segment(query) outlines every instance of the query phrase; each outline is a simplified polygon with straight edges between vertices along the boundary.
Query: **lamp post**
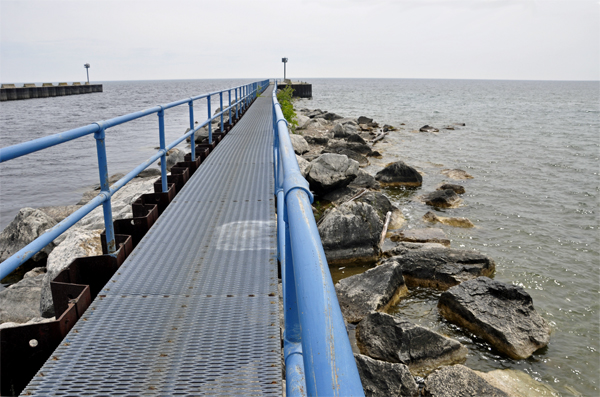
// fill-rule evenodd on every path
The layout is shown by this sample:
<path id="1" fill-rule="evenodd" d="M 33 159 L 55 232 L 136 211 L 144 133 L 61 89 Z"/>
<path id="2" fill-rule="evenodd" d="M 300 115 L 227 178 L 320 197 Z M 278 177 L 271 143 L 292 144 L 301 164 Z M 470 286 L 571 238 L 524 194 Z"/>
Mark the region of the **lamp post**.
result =
<path id="1" fill-rule="evenodd" d="M 88 63 L 84 64 L 85 69 L 86 67 L 87 79 L 87 83 L 89 86 L 89 71 L 90 65 L 91 64 Z"/>
<path id="2" fill-rule="evenodd" d="M 284 63 L 284 82 L 286 79 L 286 63 L 288 62 L 288 58 L 282 58 L 282 62 Z"/>

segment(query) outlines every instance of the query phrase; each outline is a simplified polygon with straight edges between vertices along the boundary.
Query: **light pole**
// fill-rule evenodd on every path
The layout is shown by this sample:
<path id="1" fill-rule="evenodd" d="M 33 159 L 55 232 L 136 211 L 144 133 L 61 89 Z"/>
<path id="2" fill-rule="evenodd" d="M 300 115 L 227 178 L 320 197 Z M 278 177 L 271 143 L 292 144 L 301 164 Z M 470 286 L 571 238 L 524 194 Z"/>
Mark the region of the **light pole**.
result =
<path id="1" fill-rule="evenodd" d="M 85 69 L 86 67 L 87 79 L 87 83 L 89 86 L 89 71 L 90 65 L 91 64 L 88 63 L 84 64 Z"/>
<path id="2" fill-rule="evenodd" d="M 288 62 L 288 58 L 282 58 L 282 62 L 284 63 L 284 82 L 286 79 L 286 63 Z"/>

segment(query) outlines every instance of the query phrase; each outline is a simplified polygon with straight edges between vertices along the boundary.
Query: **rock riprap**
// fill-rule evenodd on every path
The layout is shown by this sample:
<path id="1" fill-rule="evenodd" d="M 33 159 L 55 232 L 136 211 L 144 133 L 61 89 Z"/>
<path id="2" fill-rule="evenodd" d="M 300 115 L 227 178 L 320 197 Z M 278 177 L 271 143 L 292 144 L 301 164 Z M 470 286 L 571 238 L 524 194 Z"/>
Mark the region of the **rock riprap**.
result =
<path id="1" fill-rule="evenodd" d="M 434 207 L 443 208 L 456 208 L 462 203 L 462 199 L 451 189 L 447 189 L 443 190 L 438 190 L 424 195 L 419 198 L 426 204 Z"/>
<path id="2" fill-rule="evenodd" d="M 390 186 L 422 186 L 422 177 L 417 170 L 401 161 L 398 161 L 387 166 L 376 174 L 375 179 L 383 185 Z"/>
<path id="3" fill-rule="evenodd" d="M 289 134 L 290 137 L 292 145 L 296 154 L 301 155 L 310 151 L 310 148 L 305 138 L 300 135 L 294 134 Z"/>
<path id="4" fill-rule="evenodd" d="M 510 397 L 505 392 L 493 386 L 480 376 L 474 371 L 462 365 L 454 365 L 441 368 L 435 371 L 428 376 L 425 381 L 424 395 L 432 397 Z"/>
<path id="5" fill-rule="evenodd" d="M 465 171 L 464 170 L 456 169 L 445 169 L 441 171 L 442 174 L 452 179 L 459 180 L 473 179 L 473 176 L 472 176 Z"/>
<path id="6" fill-rule="evenodd" d="M 382 221 L 384 221 L 388 212 L 392 212 L 388 229 L 398 229 L 404 224 L 405 220 L 401 210 L 394 206 L 384 194 L 377 192 L 369 192 L 356 199 L 357 201 L 364 202 L 371 205 L 376 210 Z"/>
<path id="7" fill-rule="evenodd" d="M 482 276 L 492 275 L 495 270 L 495 262 L 490 258 L 475 251 L 460 250 L 448 248 L 432 248 L 428 249 L 407 249 L 401 254 L 390 258 L 385 261 L 397 261 L 402 267 L 402 273 L 408 288 L 423 287 L 444 290 L 469 280 Z"/>
<path id="8" fill-rule="evenodd" d="M 450 241 L 444 232 L 444 231 L 438 228 L 427 228 L 423 229 L 410 229 L 401 231 L 390 236 L 391 240 L 396 242 L 398 241 L 418 243 L 436 243 L 441 244 L 448 247 L 450 246 Z"/>
<path id="9" fill-rule="evenodd" d="M 428 211 L 423 217 L 424 222 L 437 223 L 441 223 L 449 226 L 467 228 L 471 228 L 475 226 L 469 219 L 462 217 L 447 217 L 439 216 L 430 211 Z"/>
<path id="10" fill-rule="evenodd" d="M 326 257 L 330 265 L 355 262 L 375 261 L 380 251 L 377 246 L 380 234 L 383 228 L 383 224 L 374 208 L 368 204 L 360 202 L 348 202 L 330 210 L 325 216 L 318 227 Z"/>
<path id="11" fill-rule="evenodd" d="M 416 383 L 407 366 L 399 363 L 391 363 L 373 359 L 364 355 L 356 354 L 354 355 L 364 391 L 366 397 L 375 397 L 406 396 L 415 397 L 419 395 L 418 385 Z"/>
<path id="12" fill-rule="evenodd" d="M 40 316 L 39 306 L 42 282 L 44 277 L 43 268 L 36 268 L 25 274 L 22 280 L 17 283 L 10 286 L 0 292 L 0 323 L 9 322 L 24 323 L 32 318 Z"/>
<path id="13" fill-rule="evenodd" d="M 323 194 L 346 186 L 356 178 L 359 170 L 359 163 L 343 155 L 328 153 L 330 154 L 323 154 L 311 162 L 311 166 L 307 178 L 311 188 L 318 194 Z"/>
<path id="14" fill-rule="evenodd" d="M 421 376 L 430 372 L 439 366 L 463 362 L 466 358 L 467 348 L 457 341 L 415 324 L 404 319 L 392 316 L 384 313 L 372 312 L 359 323 L 356 329 L 357 344 L 361 353 L 378 360 L 404 364 L 408 366 L 412 374 Z"/>
<path id="15" fill-rule="evenodd" d="M 435 190 L 443 190 L 450 189 L 454 191 L 455 193 L 459 194 L 463 194 L 465 193 L 465 189 L 462 185 L 452 184 L 444 184 L 440 186 Z"/>
<path id="16" fill-rule="evenodd" d="M 41 235 L 48 229 L 56 225 L 56 221 L 44 212 L 40 210 L 26 207 L 19 210 L 16 216 L 6 228 L 0 234 L 0 262 L 4 261 Z M 54 249 L 54 244 L 51 242 L 38 253 L 32 257 L 34 261 L 39 261 L 45 259 L 50 252 Z"/>
<path id="17" fill-rule="evenodd" d="M 534 309 L 531 296 L 521 287 L 503 283 L 486 277 L 479 277 L 451 288 L 442 294 L 438 303 L 438 310 L 448 321 L 468 330 L 479 337 L 486 340 L 499 351 L 514 359 L 524 359 L 529 357 L 537 350 L 547 345 L 550 338 L 550 326 Z"/>
<path id="18" fill-rule="evenodd" d="M 408 291 L 403 279 L 400 266 L 395 262 L 390 262 L 383 265 L 370 269 L 363 273 L 351 276 L 341 280 L 335 285 L 337 295 L 341 310 L 346 321 L 350 323 L 356 323 L 360 321 L 372 311 L 386 311 L 390 306 L 396 304 L 400 297 L 407 295 Z"/>

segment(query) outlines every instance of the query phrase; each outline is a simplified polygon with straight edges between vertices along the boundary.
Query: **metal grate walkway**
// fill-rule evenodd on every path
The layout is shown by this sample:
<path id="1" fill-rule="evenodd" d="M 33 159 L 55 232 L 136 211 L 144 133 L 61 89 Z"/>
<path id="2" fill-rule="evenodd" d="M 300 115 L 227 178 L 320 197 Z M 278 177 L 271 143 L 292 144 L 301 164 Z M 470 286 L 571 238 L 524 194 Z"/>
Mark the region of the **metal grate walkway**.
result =
<path id="1" fill-rule="evenodd" d="M 108 395 L 241 395 L 246 396 L 281 395 L 281 353 L 277 290 L 276 231 L 273 195 L 271 87 L 258 98 L 245 115 L 201 166 L 114 276 L 24 391 L 23 395 Z"/>

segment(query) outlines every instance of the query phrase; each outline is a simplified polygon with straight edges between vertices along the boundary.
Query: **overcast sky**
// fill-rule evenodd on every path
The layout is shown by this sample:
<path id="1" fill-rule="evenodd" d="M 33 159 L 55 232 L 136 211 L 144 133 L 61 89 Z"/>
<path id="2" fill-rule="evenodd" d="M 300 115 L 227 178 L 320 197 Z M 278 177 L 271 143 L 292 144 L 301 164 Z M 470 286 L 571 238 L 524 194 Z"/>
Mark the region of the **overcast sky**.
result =
<path id="1" fill-rule="evenodd" d="M 164 0 L 158 1 L 110 0 L 68 1 L 0 0 L 0 82 L 34 82 L 85 81 L 84 63 L 91 63 L 90 77 L 93 81 L 165 79 L 240 78 L 282 77 L 281 57 L 289 57 L 288 77 L 330 77 L 499 79 L 556 80 L 599 80 L 600 73 L 600 0 L 487 0 L 465 1 L 441 0 L 390 1 L 380 0 Z"/>

